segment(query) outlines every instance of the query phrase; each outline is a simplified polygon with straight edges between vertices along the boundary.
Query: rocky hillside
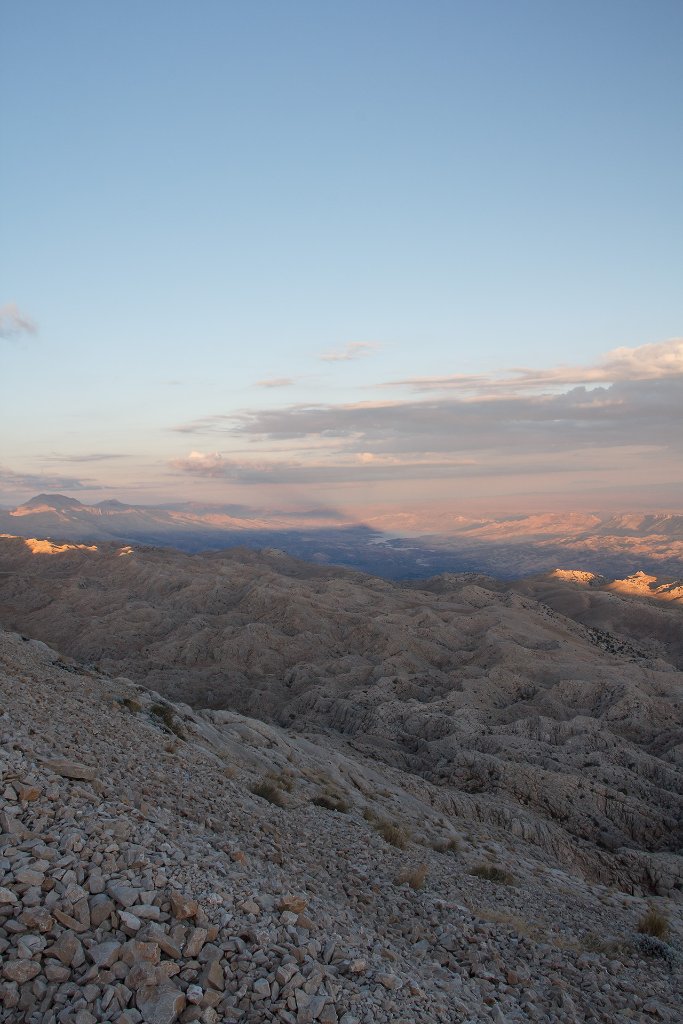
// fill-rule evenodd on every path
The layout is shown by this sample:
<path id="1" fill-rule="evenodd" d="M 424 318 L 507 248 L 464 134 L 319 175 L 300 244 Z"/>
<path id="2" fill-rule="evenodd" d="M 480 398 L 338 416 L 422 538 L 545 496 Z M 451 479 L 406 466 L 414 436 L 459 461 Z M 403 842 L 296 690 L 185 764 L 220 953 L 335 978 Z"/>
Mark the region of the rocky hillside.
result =
<path id="1" fill-rule="evenodd" d="M 640 571 L 623 579 L 612 579 L 582 570 L 558 570 L 548 575 L 533 577 L 512 584 L 515 591 L 538 600 L 558 612 L 611 637 L 622 643 L 635 643 L 640 650 L 669 661 L 679 669 L 683 669 L 683 584 L 679 581 L 665 580 Z"/>
<path id="2" fill-rule="evenodd" d="M 574 621 L 535 599 L 485 577 L 443 576 L 421 584 L 397 584 L 347 571 L 299 563 L 276 552 L 229 551 L 192 556 L 156 549 L 61 547 L 49 554 L 21 539 L 1 540 L 0 623 L 47 642 L 83 664 L 114 675 L 123 675 L 194 707 L 236 711 L 309 735 L 324 735 L 326 747 L 346 756 L 369 758 L 384 770 L 405 772 L 418 792 L 430 783 L 430 802 L 443 816 L 459 815 L 522 837 L 550 860 L 597 881 L 673 897 L 683 882 L 680 832 L 683 786 L 682 675 L 667 658 L 666 648 Z"/>
<path id="3" fill-rule="evenodd" d="M 38 642 L 0 631 L 0 1020 L 5 1024 L 152 1024 L 280 1021 L 284 1024 L 447 1024 L 613 1023 L 679 1020 L 682 922 L 676 895 L 646 897 L 588 881 L 574 868 L 569 870 L 516 828 L 483 821 L 474 796 L 444 805 L 445 783 L 430 782 L 333 743 L 318 730 L 304 735 L 226 711 L 201 711 L 173 704 L 141 685 L 85 667 Z M 62 564 L 65 592 L 80 579 L 73 564 Z M 480 587 L 467 591 L 486 610 Z M 122 567 L 147 556 L 119 557 Z"/>

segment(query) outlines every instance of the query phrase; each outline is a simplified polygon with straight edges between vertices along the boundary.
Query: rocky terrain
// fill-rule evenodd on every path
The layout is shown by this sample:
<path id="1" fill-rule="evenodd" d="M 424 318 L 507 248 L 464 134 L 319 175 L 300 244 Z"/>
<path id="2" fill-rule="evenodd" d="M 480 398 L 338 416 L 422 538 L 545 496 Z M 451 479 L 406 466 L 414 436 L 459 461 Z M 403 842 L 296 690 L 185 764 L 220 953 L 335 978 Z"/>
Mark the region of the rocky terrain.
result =
<path id="1" fill-rule="evenodd" d="M 434 787 L 430 803 L 447 817 L 455 813 L 524 838 L 539 855 L 595 881 L 673 898 L 681 892 L 682 725 L 683 674 L 676 669 L 667 636 L 640 637 L 577 621 L 511 586 L 477 575 L 444 575 L 428 581 L 399 584 L 345 570 L 300 563 L 276 551 L 258 553 L 237 549 L 201 555 L 108 545 L 71 547 L 8 538 L 0 539 L 0 624 L 43 641 L 92 669 L 126 677 L 195 708 L 237 711 L 307 735 L 325 735 L 328 748 L 406 774 L 418 791 L 427 783 Z M 678 616 L 672 627 L 681 630 L 680 608 L 656 606 L 653 611 Z M 550 584 L 583 593 L 585 589 L 554 578 Z M 610 602 L 634 602 L 619 595 L 598 593 Z"/>
<path id="2" fill-rule="evenodd" d="M 511 584 L 515 591 L 538 600 L 559 613 L 615 638 L 617 642 L 635 643 L 641 650 L 666 659 L 679 669 L 683 669 L 683 587 L 680 582 L 664 580 L 640 571 L 624 579 L 613 580 L 590 572 L 579 570 L 557 570 L 549 574 L 528 578 Z"/>
<path id="3" fill-rule="evenodd" d="M 0 631 L 0 1021 L 7 1024 L 152 1024 L 278 1021 L 288 1024 L 412 1024 L 418 1022 L 590 1024 L 680 1020 L 682 920 L 677 892 L 659 895 L 597 883 L 579 868 L 561 863 L 512 821 L 496 825 L 479 812 L 478 798 L 443 780 L 429 782 L 309 727 L 304 735 L 226 710 L 192 710 L 125 678 L 104 674 L 17 634 Z M 54 556 L 66 592 L 92 576 L 79 574 L 77 558 L 92 559 L 103 587 L 114 556 L 124 573 L 154 553 L 74 552 Z M 661 764 L 662 778 L 674 765 L 658 736 L 622 741 L 634 759 Z M 456 599 L 477 616 L 491 607 L 492 595 L 471 582 Z M 156 564 L 156 592 L 178 586 L 175 569 L 160 579 Z M 303 582 L 320 587 L 321 602 L 329 580 L 313 575 Z M 550 720 L 537 719 L 540 729 L 552 733 Z M 551 618 L 555 630 L 576 628 Z"/>
<path id="4" fill-rule="evenodd" d="M 581 567 L 612 577 L 628 576 L 640 570 L 683 579 L 683 515 L 677 512 L 642 513 L 578 512 L 509 515 L 502 517 L 464 516 L 453 510 L 419 506 L 410 510 L 369 508 L 360 517 L 351 510 L 324 508 L 294 511 L 256 509 L 233 505 L 206 505 L 190 502 L 159 506 L 127 504 L 114 499 L 87 505 L 75 498 L 57 494 L 41 494 L 14 508 L 0 510 L 0 533 L 49 539 L 57 542 L 98 543 L 104 541 L 168 546 L 189 552 L 219 550 L 236 544 L 256 549 L 275 546 L 293 556 L 322 564 L 339 564 L 392 579 L 423 578 L 444 572 L 481 571 L 512 579 L 568 565 Z"/>

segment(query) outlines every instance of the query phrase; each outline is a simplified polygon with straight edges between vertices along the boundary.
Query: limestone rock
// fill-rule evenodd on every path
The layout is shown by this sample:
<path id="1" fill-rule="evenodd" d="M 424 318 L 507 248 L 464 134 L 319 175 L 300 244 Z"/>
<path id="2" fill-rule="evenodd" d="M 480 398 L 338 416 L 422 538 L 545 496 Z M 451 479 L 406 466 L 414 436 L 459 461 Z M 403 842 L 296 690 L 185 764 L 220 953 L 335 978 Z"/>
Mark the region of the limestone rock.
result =
<path id="1" fill-rule="evenodd" d="M 184 994 L 172 984 L 168 984 L 158 987 L 143 988 L 138 991 L 136 999 L 136 1006 L 142 1015 L 142 1019 L 148 1024 L 173 1024 L 179 1017 L 186 1005 L 186 1000 Z"/>
<path id="2" fill-rule="evenodd" d="M 88 781 L 94 779 L 97 773 L 95 768 L 73 761 L 65 759 L 56 759 L 45 762 L 45 766 L 54 773 L 67 779 Z"/>

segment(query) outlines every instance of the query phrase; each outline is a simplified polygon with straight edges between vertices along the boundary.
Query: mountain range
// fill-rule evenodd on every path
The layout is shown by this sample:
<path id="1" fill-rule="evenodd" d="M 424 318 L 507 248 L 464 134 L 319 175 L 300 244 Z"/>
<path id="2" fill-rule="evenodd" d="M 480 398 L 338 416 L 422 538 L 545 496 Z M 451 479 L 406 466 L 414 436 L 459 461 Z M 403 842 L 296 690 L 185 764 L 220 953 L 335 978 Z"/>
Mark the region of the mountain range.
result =
<path id="1" fill-rule="evenodd" d="M 91 506 L 64 495 L 42 494 L 13 509 L 0 510 L 0 532 L 20 536 L 93 543 L 106 540 L 173 547 L 185 551 L 217 550 L 237 544 L 256 549 L 276 547 L 291 555 L 320 564 L 340 564 L 389 578 L 421 578 L 447 571 L 487 572 L 499 578 L 515 578 L 567 566 L 619 579 L 643 571 L 671 583 L 683 576 L 683 514 L 675 512 L 642 513 L 554 513 L 475 518 L 423 509 L 413 512 L 372 509 L 361 520 L 340 510 L 320 508 L 301 512 L 257 511 L 236 505 L 210 506 L 193 503 L 159 506 L 131 505 L 110 499 Z"/>

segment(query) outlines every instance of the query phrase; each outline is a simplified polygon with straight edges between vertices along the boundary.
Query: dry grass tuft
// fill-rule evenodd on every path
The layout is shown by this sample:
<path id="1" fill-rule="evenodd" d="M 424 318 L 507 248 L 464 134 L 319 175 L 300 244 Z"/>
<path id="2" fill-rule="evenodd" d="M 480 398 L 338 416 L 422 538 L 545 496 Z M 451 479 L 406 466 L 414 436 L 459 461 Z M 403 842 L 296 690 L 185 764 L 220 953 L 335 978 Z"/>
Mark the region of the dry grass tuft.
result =
<path id="1" fill-rule="evenodd" d="M 251 792 L 255 795 L 277 806 L 282 807 L 286 807 L 286 801 L 283 793 L 271 779 L 264 778 L 251 787 Z"/>
<path id="2" fill-rule="evenodd" d="M 316 795 L 311 799 L 311 803 L 315 805 L 332 811 L 336 811 L 340 813 L 348 813 L 351 805 L 340 795 L 335 793 L 328 792 Z"/>
<path id="3" fill-rule="evenodd" d="M 150 709 L 151 713 L 161 721 L 167 730 L 171 731 L 180 739 L 185 740 L 186 735 L 181 723 L 176 718 L 170 706 L 165 704 L 153 704 Z"/>
<path id="4" fill-rule="evenodd" d="M 515 914 L 491 908 L 482 907 L 469 901 L 465 901 L 472 913 L 477 917 L 482 920 L 505 925 L 516 931 L 518 935 L 533 937 L 547 941 L 549 936 L 537 925 L 532 925 Z"/>
<path id="5" fill-rule="evenodd" d="M 284 771 L 279 774 L 269 776 L 269 778 L 276 787 L 291 794 L 294 787 L 294 778 L 291 772 Z"/>
<path id="6" fill-rule="evenodd" d="M 454 836 L 448 839 L 435 842 L 433 845 L 433 849 L 437 852 L 444 853 L 459 853 L 461 849 L 461 845 L 459 839 Z"/>
<path id="7" fill-rule="evenodd" d="M 513 885 L 515 880 L 511 874 L 503 869 L 495 865 L 480 864 L 471 870 L 471 874 L 485 880 L 500 884 Z"/>
<path id="8" fill-rule="evenodd" d="M 653 907 L 651 907 L 638 923 L 637 929 L 639 933 L 657 938 L 661 940 L 666 940 L 669 934 L 669 922 L 666 916 L 662 914 Z"/>
<path id="9" fill-rule="evenodd" d="M 412 889 L 417 890 L 423 890 L 428 872 L 427 865 L 423 863 L 416 867 L 412 868 L 407 868 L 400 872 L 395 881 L 395 885 L 409 884 Z"/>
<path id="10" fill-rule="evenodd" d="M 384 820 L 379 819 L 374 823 L 378 832 L 386 842 L 400 849 L 405 849 L 409 843 L 410 835 L 407 829 L 397 824 Z"/>
<path id="11" fill-rule="evenodd" d="M 142 706 L 139 702 L 132 698 L 123 698 L 119 701 L 126 709 L 135 714 L 142 711 Z"/>
<path id="12" fill-rule="evenodd" d="M 575 942 L 571 947 L 580 951 L 586 950 L 590 952 L 595 952 L 610 956 L 611 959 L 617 959 L 621 955 L 629 955 L 633 953 L 632 945 L 628 942 L 612 938 L 605 938 L 592 932 L 584 936 L 581 944 Z M 555 946 L 559 944 L 555 939 Z"/>

